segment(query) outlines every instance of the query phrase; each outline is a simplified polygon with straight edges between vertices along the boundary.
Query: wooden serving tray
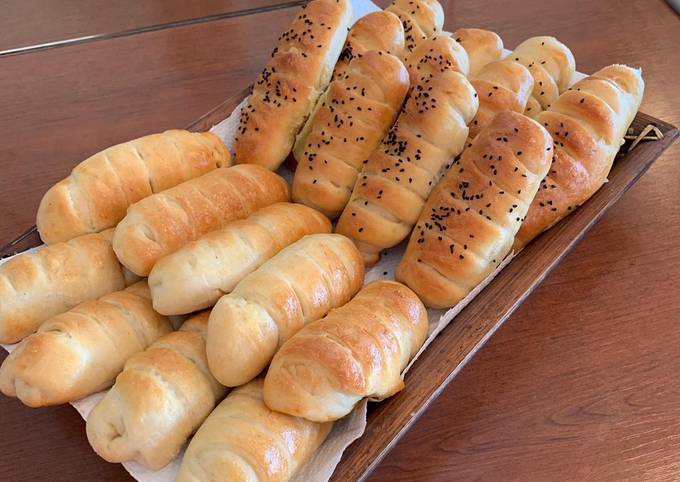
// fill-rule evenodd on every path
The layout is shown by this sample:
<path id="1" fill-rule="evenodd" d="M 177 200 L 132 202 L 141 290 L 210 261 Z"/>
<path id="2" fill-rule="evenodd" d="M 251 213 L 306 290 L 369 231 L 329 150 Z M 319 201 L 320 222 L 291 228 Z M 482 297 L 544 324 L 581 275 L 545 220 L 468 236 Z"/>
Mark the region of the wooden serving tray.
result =
<path id="1" fill-rule="evenodd" d="M 346 450 L 331 479 L 335 482 L 344 481 L 364 480 L 410 427 L 485 343 L 585 234 L 622 195 L 636 183 L 652 164 L 680 135 L 680 129 L 644 113 L 638 113 L 631 127 L 636 134 L 651 123 L 663 133 L 663 139 L 641 143 L 630 152 L 626 153 L 627 145 L 622 148 L 609 175 L 609 181 L 593 197 L 577 210 L 531 243 L 440 333 L 410 369 L 405 378 L 406 389 L 381 403 L 369 403 L 368 422 L 365 433 Z M 204 131 L 226 118 L 249 93 L 248 89 L 222 103 L 186 128 L 195 131 Z M 41 244 L 34 227 L 0 248 L 0 258 Z"/>

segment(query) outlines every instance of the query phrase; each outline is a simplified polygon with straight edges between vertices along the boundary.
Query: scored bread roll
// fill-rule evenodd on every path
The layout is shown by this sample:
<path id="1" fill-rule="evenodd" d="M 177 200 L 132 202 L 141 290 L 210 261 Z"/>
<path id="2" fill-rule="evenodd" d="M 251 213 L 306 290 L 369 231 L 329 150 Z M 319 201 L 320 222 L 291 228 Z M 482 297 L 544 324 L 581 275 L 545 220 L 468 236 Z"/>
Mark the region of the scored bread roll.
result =
<path id="1" fill-rule="evenodd" d="M 153 311 L 147 281 L 140 281 L 123 290 L 109 294 L 95 301 L 87 301 L 64 313 L 54 316 L 43 323 L 37 332 L 25 338 L 5 360 L 0 368 L 0 389 L 5 395 L 18 398 L 26 405 L 36 407 L 60 404 L 79 399 L 110 386 L 130 356 L 145 349 L 156 339 L 172 330 L 169 320 Z"/>
<path id="2" fill-rule="evenodd" d="M 88 416 L 86 428 L 88 440 L 95 451 L 108 462 L 122 462 L 133 460 L 152 470 L 158 470 L 172 461 L 188 438 L 202 423 L 225 393 L 225 389 L 210 375 L 205 354 L 205 334 L 209 312 L 203 312 L 185 321 L 178 331 L 166 334 L 154 342 L 150 347 L 128 359 L 123 370 L 118 376 L 114 385 L 92 410 Z"/>
<path id="3" fill-rule="evenodd" d="M 232 391 L 214 410 L 199 429 L 189 444 L 177 475 L 176 482 L 203 482 L 266 481 L 287 482 L 308 461 L 326 438 L 332 427 L 332 423 L 316 423 L 270 410 L 262 401 L 262 379 L 257 379 Z"/>
<path id="4" fill-rule="evenodd" d="M 463 47 L 451 37 L 448 35 L 438 35 L 424 40 L 409 54 L 406 60 L 406 64 L 410 74 L 411 82 L 414 85 L 421 83 L 425 80 L 431 78 L 436 74 L 448 70 L 455 71 L 467 76 L 469 72 L 469 62 L 467 54 Z"/>
<path id="5" fill-rule="evenodd" d="M 638 110 L 643 96 L 644 84 L 640 70 L 623 65 L 610 65 L 577 83 L 559 97 L 548 110 L 541 113 L 537 119 L 552 135 L 554 142 L 554 155 L 552 165 L 540 188 L 516 237 L 514 249 L 519 249 L 586 201 L 605 183 L 617 152 L 624 141 L 624 137 Z"/>
<path id="6" fill-rule="evenodd" d="M 293 151 L 297 164 L 292 189 L 293 200 L 318 209 L 332 219 L 337 218 L 349 199 L 353 186 L 365 160 L 378 145 L 396 119 L 409 88 L 409 78 L 407 70 L 397 57 L 380 51 L 370 51 L 352 61 L 346 69 L 344 75 L 335 79 L 322 97 L 314 112 L 297 138 Z"/>
<path id="7" fill-rule="evenodd" d="M 494 270 L 511 249 L 514 237 L 544 176 L 550 166 L 552 141 L 547 131 L 532 119 L 514 112 L 501 112 L 476 137 L 438 184 L 427 201 L 396 272 L 396 279 L 405 283 L 418 294 L 427 306 L 440 309 L 453 306 Z"/>
<path id="8" fill-rule="evenodd" d="M 541 110 L 545 110 L 556 100 L 558 96 L 568 88 L 575 71 L 575 61 L 572 53 L 567 46 L 563 44 L 553 37 L 544 36 L 530 38 L 519 44 L 507 58 L 520 63 L 528 68 L 534 79 L 534 84 L 531 98 L 528 103 L 525 115 L 535 118 Z"/>
<path id="9" fill-rule="evenodd" d="M 0 266 L 0 343 L 7 344 L 16 342 L 37 330 L 41 323 L 51 317 L 68 310 L 82 302 L 95 299 L 106 294 L 123 289 L 126 284 L 126 274 L 115 255 L 111 245 L 113 230 L 109 229 L 100 233 L 93 233 L 77 237 L 69 241 L 45 246 L 35 252 L 23 254 L 14 257 Z"/>
<path id="10" fill-rule="evenodd" d="M 315 210 L 299 204 L 277 203 L 260 209 L 245 219 L 228 223 L 223 229 L 211 232 L 158 261 L 150 272 L 148 280 L 155 310 L 164 315 L 184 314 L 213 306 L 222 295 L 230 292 L 240 280 L 288 245 L 308 234 L 331 232 L 331 224 L 327 218 Z"/>
<path id="11" fill-rule="evenodd" d="M 42 240 L 48 244 L 68 240 L 83 234 L 97 232 L 114 226 L 124 217 L 128 207 L 139 200 L 215 169 L 231 165 L 230 155 L 223 143 L 217 136 L 208 132 L 194 133 L 183 130 L 169 130 L 162 133 L 150 135 L 110 147 L 83 161 L 75 167 L 69 176 L 49 189 L 40 202 L 36 224 Z"/>
<path id="12" fill-rule="evenodd" d="M 234 159 L 237 163 L 259 164 L 275 171 L 289 154 L 297 134 L 312 110 L 322 92 L 326 89 L 343 46 L 351 18 L 351 0 L 312 0 L 302 8 L 288 30 L 282 34 L 271 58 L 256 82 L 246 104 L 242 109 L 233 146 Z"/>
<path id="13" fill-rule="evenodd" d="M 416 86 L 395 124 L 378 148 L 373 152 L 356 182 L 350 200 L 339 219 L 335 231 L 349 237 L 355 241 L 367 264 L 378 262 L 380 250 L 396 245 L 408 236 L 419 215 L 427 197 L 452 158 L 462 151 L 468 134 L 468 124 L 477 112 L 478 100 L 474 89 L 467 79 L 459 73 L 447 70 Z"/>
<path id="14" fill-rule="evenodd" d="M 274 203 L 289 200 L 289 188 L 284 179 L 263 167 L 255 165 L 246 165 L 216 170 L 144 199 L 129 208 L 128 213 L 115 229 L 112 242 L 113 248 L 121 263 L 137 275 L 147 276 L 158 260 L 190 242 L 211 231 L 224 227 L 228 222 L 246 217 L 258 209 Z"/>
<path id="15" fill-rule="evenodd" d="M 472 28 L 462 28 L 455 31 L 452 36 L 465 50 L 468 56 L 469 62 L 469 72 L 470 76 L 474 76 L 486 65 L 492 62 L 500 60 L 503 54 L 503 40 L 494 32 L 482 29 Z"/>
<path id="16" fill-rule="evenodd" d="M 443 9 L 437 0 L 396 0 L 384 10 L 396 14 L 401 20 L 403 24 L 405 35 L 405 46 L 407 52 L 411 52 L 421 42 L 427 38 L 442 32 L 444 20 L 444 14 Z"/>
<path id="17" fill-rule="evenodd" d="M 211 312 L 208 329 L 207 354 L 211 371 L 220 383 L 226 386 L 238 386 L 256 377 L 267 365 L 281 344 L 306 324 L 322 317 L 333 308 L 344 305 L 363 285 L 364 269 L 361 257 L 353 243 L 343 236 L 331 234 L 317 234 L 307 236 L 287 247 L 242 280 L 231 293 L 222 297 Z"/>
<path id="18" fill-rule="evenodd" d="M 480 70 L 478 74 L 471 79 L 471 83 L 477 92 L 479 100 L 479 108 L 475 117 L 470 126 L 469 138 L 473 138 L 500 112 L 509 111 L 523 113 L 531 94 L 533 86 L 533 78 L 527 68 L 516 61 L 506 60 L 493 62 L 488 64 Z"/>
<path id="19" fill-rule="evenodd" d="M 426 309 L 416 295 L 408 288 L 394 281 L 378 281 L 368 285 L 347 304 L 330 312 L 325 318 L 307 325 L 283 345 L 272 361 L 264 381 L 264 401 L 271 409 L 317 422 L 334 421 L 350 413 L 356 403 L 366 397 L 385 399 L 403 389 L 404 384 L 400 374 L 423 344 L 427 336 L 428 323 Z"/>
<path id="20" fill-rule="evenodd" d="M 367 14 L 356 21 L 348 32 L 346 41 L 335 67 L 333 75 L 334 79 L 343 76 L 351 61 L 356 58 L 363 56 L 366 52 L 374 50 L 386 52 L 399 58 L 404 58 L 404 30 L 400 19 L 393 13 L 381 10 Z"/>

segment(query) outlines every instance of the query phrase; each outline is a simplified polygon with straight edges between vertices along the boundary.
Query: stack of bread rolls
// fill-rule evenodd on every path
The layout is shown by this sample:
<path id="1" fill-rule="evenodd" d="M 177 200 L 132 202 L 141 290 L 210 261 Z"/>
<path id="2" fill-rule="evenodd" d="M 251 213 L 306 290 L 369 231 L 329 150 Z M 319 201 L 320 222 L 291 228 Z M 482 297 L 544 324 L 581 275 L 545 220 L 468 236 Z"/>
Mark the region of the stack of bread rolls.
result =
<path id="1" fill-rule="evenodd" d="M 177 481 L 236 480 L 287 481 L 308 461 L 332 431 L 333 422 L 348 415 L 362 399 L 383 400 L 404 388 L 403 372 L 428 338 L 428 308 L 446 309 L 455 305 L 496 269 L 503 259 L 581 205 L 603 184 L 642 99 L 644 84 L 639 70 L 613 64 L 574 84 L 575 60 L 567 47 L 553 37 L 531 37 L 504 58 L 502 39 L 494 32 L 470 27 L 443 33 L 444 11 L 436 0 L 400 0 L 351 24 L 350 0 L 311 0 L 282 36 L 242 109 L 231 151 L 215 134 L 172 130 L 113 146 L 83 161 L 46 193 L 38 208 L 37 227 L 46 246 L 0 265 L 0 343 L 19 343 L 0 367 L 0 391 L 32 407 L 62 404 L 108 389 L 87 419 L 87 436 L 94 450 L 109 462 L 135 461 L 155 471 L 169 464 L 188 443 Z M 378 262 L 382 251 L 409 240 L 392 279 L 365 284 L 365 266 Z M 291 186 L 275 171 L 288 157 L 297 163 Z"/>

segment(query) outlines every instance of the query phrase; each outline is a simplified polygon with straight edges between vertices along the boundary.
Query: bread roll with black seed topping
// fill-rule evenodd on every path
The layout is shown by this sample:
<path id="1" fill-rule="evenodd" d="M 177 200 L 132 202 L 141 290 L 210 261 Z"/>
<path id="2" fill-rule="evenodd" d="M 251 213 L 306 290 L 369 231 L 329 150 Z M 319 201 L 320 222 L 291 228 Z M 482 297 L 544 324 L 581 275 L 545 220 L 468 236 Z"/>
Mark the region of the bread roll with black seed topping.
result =
<path id="1" fill-rule="evenodd" d="M 428 307 L 440 309 L 453 306 L 494 270 L 511 249 L 515 235 L 543 178 L 550 167 L 552 141 L 547 131 L 534 120 L 515 112 L 501 112 L 478 135 L 442 179 L 431 194 L 412 234 L 405 253 L 396 271 L 396 279 L 405 283 L 418 294 Z"/>
<path id="2" fill-rule="evenodd" d="M 233 147 L 234 161 L 240 164 L 258 164 L 275 171 L 291 151 L 296 136 L 313 109 L 319 97 L 327 87 L 346 38 L 351 19 L 351 0 L 312 0 L 302 8 L 288 30 L 282 34 L 270 59 L 255 84 L 246 104 L 241 112 Z"/>
<path id="3" fill-rule="evenodd" d="M 337 218 L 349 199 L 358 174 L 364 162 L 379 144 L 396 119 L 409 88 L 409 78 L 407 70 L 397 57 L 380 51 L 370 51 L 352 61 L 341 76 L 334 80 L 297 138 L 293 153 L 298 163 L 292 187 L 293 200 L 319 210 L 331 219 Z"/>
<path id="4" fill-rule="evenodd" d="M 472 28 L 462 28 L 455 31 L 452 36 L 465 50 L 468 56 L 469 62 L 469 76 L 475 76 L 486 64 L 496 61 L 501 60 L 503 53 L 503 42 L 499 35 L 494 32 L 482 29 Z"/>
<path id="5" fill-rule="evenodd" d="M 362 56 L 367 52 L 372 50 L 386 52 L 401 59 L 404 55 L 405 44 L 403 26 L 400 19 L 393 13 L 383 10 L 370 13 L 360 18 L 350 29 L 344 46 L 334 70 L 333 79 L 342 76 L 353 59 Z"/>
<path id="6" fill-rule="evenodd" d="M 97 232 L 113 227 L 125 216 L 127 208 L 132 204 L 152 194 L 169 188 L 217 168 L 231 166 L 231 158 L 223 142 L 211 132 L 195 133 L 177 129 L 149 135 L 105 149 L 78 164 L 67 178 L 50 188 L 41 200 L 38 210 L 36 224 L 42 240 L 47 244 L 65 241 L 84 234 Z"/>
<path id="7" fill-rule="evenodd" d="M 508 58 L 520 63 L 528 68 L 534 79 L 532 98 L 528 103 L 529 110 L 525 113 L 534 119 L 538 115 L 537 111 L 540 105 L 540 110 L 545 110 L 556 100 L 558 96 L 568 88 L 575 71 L 575 61 L 572 53 L 567 46 L 560 42 L 556 38 L 547 36 L 531 37 L 518 45 Z"/>
<path id="8" fill-rule="evenodd" d="M 478 100 L 474 89 L 467 79 L 459 73 L 447 70 L 416 86 L 395 124 L 376 150 L 372 153 L 357 180 L 349 202 L 339 219 L 335 231 L 354 240 L 367 264 L 377 263 L 381 250 L 398 244 L 408 236 L 429 194 L 452 159 L 462 151 L 469 131 L 467 126 L 478 110 Z"/>
<path id="9" fill-rule="evenodd" d="M 406 63 L 411 79 L 412 86 L 421 83 L 427 79 L 431 78 L 436 74 L 448 70 L 461 73 L 466 77 L 469 73 L 469 63 L 467 54 L 461 45 L 450 36 L 442 34 L 424 40 L 408 55 Z"/>
<path id="10" fill-rule="evenodd" d="M 533 84 L 533 78 L 528 70 L 517 62 L 508 59 L 487 64 L 471 81 L 479 97 L 479 110 L 470 125 L 470 139 L 474 138 L 499 112 L 509 111 L 523 113 L 526 107 L 527 102 L 531 95 Z"/>
<path id="11" fill-rule="evenodd" d="M 397 282 L 381 280 L 371 283 L 363 289 L 347 304 L 330 312 L 325 318 L 309 324 L 285 343 L 272 361 L 264 381 L 264 401 L 271 409 L 317 422 L 334 421 L 350 413 L 356 403 L 366 397 L 386 399 L 404 388 L 401 373 L 423 344 L 427 336 L 428 325 L 426 309 L 413 291 Z"/>
<path id="12" fill-rule="evenodd" d="M 527 216 L 518 233 L 515 242 L 515 249 L 519 249 L 586 201 L 605 183 L 617 152 L 624 141 L 624 137 L 638 110 L 643 96 L 644 84 L 640 70 L 623 65 L 610 65 L 577 83 L 564 93 L 545 111 L 537 117 L 537 121 L 543 125 L 553 137 L 552 165 L 529 209 Z"/>
<path id="13" fill-rule="evenodd" d="M 384 10 L 396 14 L 401 20 L 403 24 L 405 35 L 405 43 L 406 51 L 410 52 L 416 48 L 418 44 L 427 38 L 438 34 L 442 32 L 444 20 L 444 13 L 442 8 L 437 0 L 396 0 Z"/>

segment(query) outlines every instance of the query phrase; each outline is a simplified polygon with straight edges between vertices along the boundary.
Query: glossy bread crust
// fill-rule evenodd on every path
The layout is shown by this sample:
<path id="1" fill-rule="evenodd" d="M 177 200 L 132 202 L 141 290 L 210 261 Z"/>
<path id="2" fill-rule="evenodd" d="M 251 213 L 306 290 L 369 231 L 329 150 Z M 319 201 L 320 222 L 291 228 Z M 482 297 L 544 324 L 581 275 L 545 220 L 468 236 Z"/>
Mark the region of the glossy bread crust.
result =
<path id="1" fill-rule="evenodd" d="M 349 239 L 335 234 L 317 234 L 307 236 L 283 250 L 241 281 L 231 293 L 221 298 L 211 312 L 208 330 L 207 352 L 210 369 L 217 379 L 226 386 L 237 386 L 252 380 L 267 366 L 279 347 L 305 325 L 324 316 L 332 309 L 347 303 L 362 286 L 364 278 L 364 267 L 360 254 Z"/>
<path id="2" fill-rule="evenodd" d="M 41 323 L 51 317 L 68 310 L 82 302 L 95 299 L 106 294 L 123 289 L 126 284 L 125 274 L 111 247 L 112 229 L 101 232 L 89 234 L 77 237 L 67 242 L 56 243 L 42 248 L 35 252 L 22 254 L 14 257 L 0 266 L 0 343 L 7 344 L 17 342 L 37 330 Z"/>
<path id="3" fill-rule="evenodd" d="M 199 429 L 187 448 L 175 482 L 261 481 L 285 482 L 291 479 L 299 468 L 305 464 L 326 438 L 332 427 L 331 423 L 320 424 L 272 411 L 262 401 L 262 379 L 257 379 L 232 391 L 214 410 Z"/>
<path id="4" fill-rule="evenodd" d="M 638 110 L 643 96 L 644 84 L 640 70 L 621 65 L 611 65 L 578 82 L 559 97 L 547 111 L 541 113 L 537 119 L 553 136 L 554 154 L 552 166 L 532 204 L 515 241 L 515 249 L 520 248 L 574 210 L 596 192 L 605 182 L 619 148 L 624 142 L 623 138 Z"/>
<path id="5" fill-rule="evenodd" d="M 222 141 L 211 132 L 193 133 L 182 130 L 169 130 L 162 133 L 146 136 L 108 148 L 94 155 L 77 165 L 68 177 L 49 189 L 42 199 L 38 209 L 36 225 L 42 239 L 47 244 L 68 240 L 83 234 L 97 232 L 114 226 L 125 216 L 127 208 L 132 204 L 152 194 L 169 188 L 218 168 L 231 166 L 231 158 Z"/>
<path id="6" fill-rule="evenodd" d="M 463 150 L 468 133 L 467 125 L 477 112 L 478 102 L 474 88 L 464 76 L 450 70 L 446 70 L 416 86 L 395 124 L 378 148 L 373 152 L 356 182 L 350 200 L 339 219 L 335 231 L 354 240 L 367 264 L 377 263 L 381 249 L 392 247 L 406 238 L 416 222 L 427 197 L 453 158 Z"/>
<path id="7" fill-rule="evenodd" d="M 450 36 L 442 34 L 424 40 L 408 55 L 406 63 L 411 79 L 411 83 L 414 85 L 421 83 L 439 73 L 449 70 L 460 73 L 466 77 L 469 73 L 469 61 L 468 56 L 463 47 Z"/>
<path id="8" fill-rule="evenodd" d="M 95 301 L 85 302 L 66 312 L 53 317 L 43 323 L 37 332 L 25 338 L 13 352 L 9 354 L 0 368 L 0 390 L 7 396 L 19 398 L 26 406 L 37 407 L 66 403 L 92 394 L 110 386 L 130 356 L 145 349 L 158 338 L 172 330 L 169 320 L 153 311 L 148 287 L 145 281 L 140 281 L 121 291 L 114 292 Z"/>
<path id="9" fill-rule="evenodd" d="M 396 14 L 401 20 L 403 24 L 405 35 L 405 42 L 406 52 L 410 52 L 416 48 L 418 44 L 427 38 L 434 36 L 442 32 L 444 20 L 444 14 L 443 9 L 437 0 L 394 0 L 394 2 L 384 10 Z"/>
<path id="10" fill-rule="evenodd" d="M 163 257 L 174 252 L 181 247 L 207 233 L 222 228 L 229 222 L 247 217 L 259 208 L 275 203 L 289 200 L 289 186 L 283 178 L 261 166 L 245 165 L 215 170 L 195 179 L 188 181 L 168 190 L 148 197 L 130 207 L 126 216 L 116 227 L 112 242 L 114 251 L 123 265 L 139 276 L 147 276 L 156 262 Z"/>
<path id="11" fill-rule="evenodd" d="M 474 139 L 471 147 L 467 148 L 432 192 L 412 234 L 406 251 L 396 271 L 396 278 L 405 283 L 418 294 L 428 307 L 441 309 L 453 306 L 494 270 L 511 249 L 514 237 L 544 176 L 550 167 L 552 141 L 547 131 L 536 122 L 519 113 L 504 112 L 497 115 L 489 125 Z"/>
<path id="12" fill-rule="evenodd" d="M 266 66 L 256 82 L 246 104 L 242 110 L 233 147 L 234 160 L 238 163 L 258 164 L 275 171 L 289 154 L 296 136 L 322 93 L 326 89 L 346 38 L 351 18 L 351 2 L 347 0 L 313 0 L 302 7 L 288 30 L 281 35 L 279 42 Z"/>
<path id="13" fill-rule="evenodd" d="M 308 325 L 285 343 L 274 358 L 265 378 L 264 389 L 265 403 L 272 409 L 318 422 L 337 420 L 350 412 L 358 401 L 366 397 L 383 400 L 404 388 L 401 373 L 426 340 L 428 323 L 425 307 L 411 289 L 392 281 L 378 281 L 366 286 L 350 303 L 332 311 L 323 319 Z"/>
<path id="14" fill-rule="evenodd" d="M 332 219 L 337 218 L 347 203 L 358 174 L 361 170 L 364 162 L 380 143 L 396 119 L 409 88 L 409 78 L 405 67 L 397 57 L 380 51 L 370 51 L 352 61 L 341 76 L 334 80 L 297 138 L 293 153 L 298 163 L 292 187 L 293 200 L 318 209 Z"/>
<path id="15" fill-rule="evenodd" d="M 474 76 L 486 65 L 496 61 L 501 60 L 503 53 L 503 42 L 499 35 L 494 32 L 487 30 L 475 28 L 462 28 L 455 31 L 452 36 L 465 50 L 468 56 L 469 62 L 469 75 Z"/>
<path id="16" fill-rule="evenodd" d="M 133 460 L 152 470 L 159 470 L 173 460 L 188 438 L 202 423 L 225 393 L 225 389 L 210 375 L 205 354 L 205 336 L 209 312 L 203 312 L 185 321 L 178 331 L 169 333 L 156 340 L 150 347 L 128 359 L 123 370 L 118 376 L 114 385 L 92 410 L 88 416 L 86 429 L 89 442 L 95 451 L 108 462 L 116 463 Z"/>
<path id="17" fill-rule="evenodd" d="M 231 291 L 239 281 L 281 250 L 306 235 L 317 233 L 329 233 L 331 229 L 330 221 L 318 211 L 300 204 L 286 203 L 276 203 L 258 210 L 246 219 L 230 222 L 222 229 L 213 231 L 186 245 L 175 252 L 160 259 L 154 266 L 149 275 L 149 282 L 155 310 L 162 314 L 173 315 L 188 313 L 213 306 L 222 295 Z"/>

